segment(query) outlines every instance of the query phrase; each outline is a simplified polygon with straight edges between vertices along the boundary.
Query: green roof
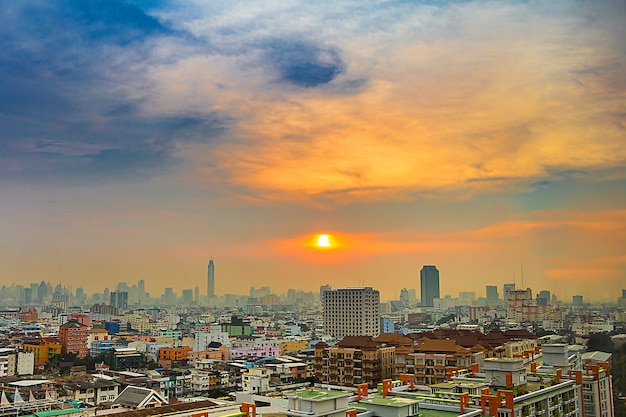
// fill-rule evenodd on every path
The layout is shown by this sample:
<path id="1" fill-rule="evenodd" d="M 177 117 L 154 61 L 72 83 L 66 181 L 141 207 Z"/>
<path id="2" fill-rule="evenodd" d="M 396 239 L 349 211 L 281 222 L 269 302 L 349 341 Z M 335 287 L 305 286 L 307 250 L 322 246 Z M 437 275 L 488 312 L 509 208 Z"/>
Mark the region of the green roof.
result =
<path id="1" fill-rule="evenodd" d="M 418 401 L 414 399 L 399 397 L 389 397 L 385 398 L 377 397 L 370 398 L 364 399 L 361 401 L 366 404 L 373 404 L 386 405 L 398 407 L 404 406 L 417 403 Z"/>
<path id="2" fill-rule="evenodd" d="M 351 393 L 343 391 L 333 391 L 317 389 L 304 389 L 297 391 L 293 392 L 291 395 L 306 399 L 313 400 L 321 400 L 343 396 L 347 396 L 351 394 Z"/>

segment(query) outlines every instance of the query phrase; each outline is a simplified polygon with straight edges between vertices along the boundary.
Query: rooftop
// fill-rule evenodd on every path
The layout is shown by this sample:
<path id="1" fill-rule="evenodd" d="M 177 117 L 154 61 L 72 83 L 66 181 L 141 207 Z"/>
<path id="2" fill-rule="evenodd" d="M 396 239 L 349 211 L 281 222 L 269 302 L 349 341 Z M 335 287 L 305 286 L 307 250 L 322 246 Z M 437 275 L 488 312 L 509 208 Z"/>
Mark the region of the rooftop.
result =
<path id="1" fill-rule="evenodd" d="M 348 396 L 352 393 L 341 391 L 333 391 L 317 389 L 304 389 L 291 393 L 290 395 L 306 399 L 313 400 L 322 400 L 344 396 Z"/>
<path id="2" fill-rule="evenodd" d="M 405 406 L 419 402 L 413 399 L 401 397 L 397 397 L 387 397 L 385 398 L 379 397 L 367 398 L 360 401 L 367 404 L 376 404 L 392 406 L 398 407 Z"/>

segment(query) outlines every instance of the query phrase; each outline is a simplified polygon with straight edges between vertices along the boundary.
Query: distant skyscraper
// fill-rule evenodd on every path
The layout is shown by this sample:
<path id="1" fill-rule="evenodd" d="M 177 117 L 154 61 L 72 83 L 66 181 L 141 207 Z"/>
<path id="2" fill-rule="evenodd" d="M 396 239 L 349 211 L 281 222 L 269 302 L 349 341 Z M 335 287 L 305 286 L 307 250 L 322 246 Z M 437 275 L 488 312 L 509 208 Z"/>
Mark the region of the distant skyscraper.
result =
<path id="1" fill-rule="evenodd" d="M 215 282 L 214 281 L 214 270 L 215 268 L 213 260 L 211 259 L 208 264 L 207 273 L 207 297 L 209 298 L 213 298 L 215 297 L 214 286 Z"/>
<path id="2" fill-rule="evenodd" d="M 581 295 L 575 295 L 572 297 L 573 305 L 577 307 L 582 307 L 583 305 L 583 296 Z"/>
<path id="3" fill-rule="evenodd" d="M 325 285 L 320 286 L 320 302 L 322 302 L 323 298 L 323 294 L 326 290 L 327 291 L 331 290 L 331 286 L 327 284 Z"/>
<path id="4" fill-rule="evenodd" d="M 403 288 L 400 292 L 400 301 L 406 308 L 410 307 L 410 300 L 409 291 L 405 288 Z"/>
<path id="5" fill-rule="evenodd" d="M 127 309 L 128 305 L 128 292 L 116 291 L 112 292 L 110 292 L 110 301 L 109 305 L 110 305 L 117 308 L 121 310 Z"/>
<path id="6" fill-rule="evenodd" d="M 551 294 L 550 291 L 546 290 L 541 290 L 543 291 L 540 291 L 536 298 L 537 305 L 544 306 L 550 305 L 551 298 Z"/>
<path id="7" fill-rule="evenodd" d="M 183 289 L 182 292 L 181 296 L 183 304 L 187 305 L 191 305 L 193 301 L 193 290 L 191 289 Z"/>
<path id="8" fill-rule="evenodd" d="M 508 292 L 516 289 L 515 283 L 510 283 L 508 284 L 504 284 L 503 287 L 503 299 L 505 303 L 505 305 L 508 299 Z"/>
<path id="9" fill-rule="evenodd" d="M 327 290 L 322 292 L 322 299 L 324 326 L 324 333 L 338 339 L 341 339 L 346 336 L 378 336 L 380 332 L 380 292 L 369 287 L 358 287 L 354 288 L 343 288 Z"/>
<path id="10" fill-rule="evenodd" d="M 494 305 L 498 303 L 499 301 L 499 296 L 497 286 L 493 286 L 489 285 L 487 286 L 486 287 L 486 293 L 487 303 L 490 305 Z"/>
<path id="11" fill-rule="evenodd" d="M 439 272 L 435 265 L 424 265 L 420 272 L 420 284 L 421 302 L 421 306 L 430 307 L 434 306 L 433 300 L 436 298 L 440 298 L 440 287 Z"/>

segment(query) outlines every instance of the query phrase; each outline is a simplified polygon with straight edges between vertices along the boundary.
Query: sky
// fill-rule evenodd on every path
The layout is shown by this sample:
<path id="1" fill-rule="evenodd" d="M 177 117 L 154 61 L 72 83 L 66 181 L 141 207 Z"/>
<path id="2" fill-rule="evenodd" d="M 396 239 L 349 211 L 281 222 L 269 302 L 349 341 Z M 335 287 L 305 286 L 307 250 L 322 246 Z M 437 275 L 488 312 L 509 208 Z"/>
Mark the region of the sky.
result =
<path id="1" fill-rule="evenodd" d="M 419 288 L 419 269 L 427 263 L 439 267 L 442 295 L 471 290 L 484 297 L 486 285 L 513 283 L 536 293 L 545 288 L 567 302 L 580 293 L 587 300 L 616 301 L 626 283 L 626 4 L 622 1 L 397 1 L 369 0 L 226 2 L 190 0 L 0 0 L 0 229 L 0 283 L 60 282 L 92 292 L 144 279 L 148 291 L 157 296 L 167 286 L 179 291 L 197 286 L 206 295 L 206 264 L 215 259 L 215 293 L 247 294 L 251 286 L 268 286 L 278 294 L 292 288 L 318 292 L 320 286 L 371 286 L 380 290 L 382 299 L 397 299 L 402 288 Z M 329 234 L 331 247 L 316 247 L 316 235 Z"/>

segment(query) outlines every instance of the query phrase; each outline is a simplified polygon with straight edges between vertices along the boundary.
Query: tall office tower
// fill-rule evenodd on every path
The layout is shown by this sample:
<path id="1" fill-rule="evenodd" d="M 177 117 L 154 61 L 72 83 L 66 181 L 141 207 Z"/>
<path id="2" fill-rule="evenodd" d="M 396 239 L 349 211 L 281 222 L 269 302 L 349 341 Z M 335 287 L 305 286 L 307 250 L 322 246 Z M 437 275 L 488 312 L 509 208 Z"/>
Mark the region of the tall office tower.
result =
<path id="1" fill-rule="evenodd" d="M 211 259 L 208 264 L 207 273 L 207 296 L 209 299 L 215 297 L 214 286 L 214 269 L 215 269 L 213 260 Z"/>
<path id="2" fill-rule="evenodd" d="M 512 290 L 515 290 L 515 283 L 510 283 L 508 284 L 504 284 L 503 287 L 503 299 L 506 305 L 508 298 L 508 292 Z"/>
<path id="3" fill-rule="evenodd" d="M 112 292 L 110 292 L 110 301 L 109 305 L 110 305 L 117 308 L 121 310 L 127 309 L 128 305 L 128 292 L 116 291 Z"/>
<path id="4" fill-rule="evenodd" d="M 380 292 L 369 287 L 356 287 L 352 288 L 346 288 L 332 289 L 322 292 L 323 319 L 324 321 L 324 333 L 334 338 L 341 339 L 346 336 L 378 336 L 380 332 Z"/>
<path id="5" fill-rule="evenodd" d="M 410 300 L 409 291 L 405 288 L 403 288 L 400 292 L 399 298 L 401 303 L 407 308 L 410 307 Z"/>
<path id="6" fill-rule="evenodd" d="M 167 305 L 172 305 L 176 304 L 176 295 L 171 287 L 166 287 L 162 296 L 161 297 L 162 302 Z"/>
<path id="7" fill-rule="evenodd" d="M 541 306 L 545 306 L 550 305 L 551 300 L 551 296 L 550 291 L 546 290 L 541 290 L 537 296 L 536 295 L 536 299 L 537 305 Z"/>
<path id="8" fill-rule="evenodd" d="M 193 299 L 194 303 L 199 303 L 199 287 L 195 285 Z"/>
<path id="9" fill-rule="evenodd" d="M 572 296 L 573 305 L 576 307 L 582 307 L 583 305 L 583 296 L 581 295 L 576 295 Z"/>
<path id="10" fill-rule="evenodd" d="M 499 296 L 497 286 L 493 286 L 489 285 L 487 286 L 486 287 L 486 295 L 487 303 L 490 305 L 494 305 L 498 303 L 499 301 Z"/>
<path id="11" fill-rule="evenodd" d="M 37 299 L 38 303 L 43 303 L 48 294 L 47 292 L 47 288 L 46 283 L 42 280 L 38 287 L 37 292 Z"/>
<path id="12" fill-rule="evenodd" d="M 439 272 L 435 265 L 424 265 L 420 272 L 420 282 L 421 302 L 421 306 L 430 307 L 434 306 L 433 300 L 436 298 L 440 298 L 440 293 Z"/>
<path id="13" fill-rule="evenodd" d="M 183 289 L 182 292 L 181 296 L 183 304 L 187 305 L 191 305 L 193 301 L 193 290 L 191 289 Z"/>

